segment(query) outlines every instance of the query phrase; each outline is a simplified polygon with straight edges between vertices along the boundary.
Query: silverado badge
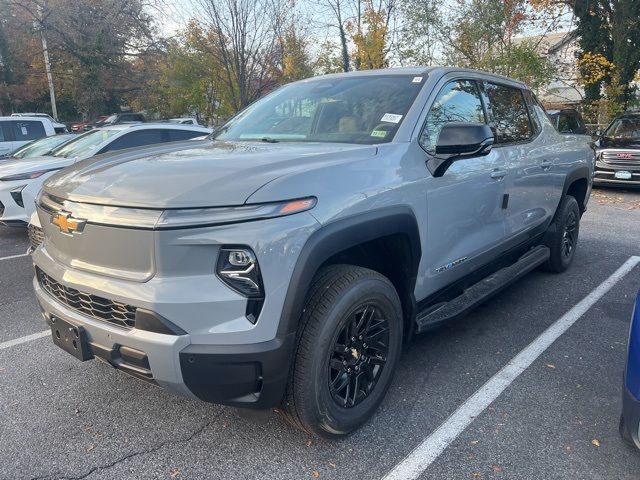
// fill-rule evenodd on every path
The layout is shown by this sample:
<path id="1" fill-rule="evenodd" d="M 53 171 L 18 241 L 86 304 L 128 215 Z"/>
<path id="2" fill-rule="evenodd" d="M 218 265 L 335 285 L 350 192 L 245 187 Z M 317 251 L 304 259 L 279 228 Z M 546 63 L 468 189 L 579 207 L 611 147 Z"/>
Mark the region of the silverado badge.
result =
<path id="1" fill-rule="evenodd" d="M 78 219 L 72 217 L 70 213 L 64 212 L 59 212 L 52 217 L 51 222 L 52 224 L 57 226 L 61 232 L 67 234 L 71 234 L 75 232 L 82 232 L 82 231 L 86 222 L 87 221 Z"/>

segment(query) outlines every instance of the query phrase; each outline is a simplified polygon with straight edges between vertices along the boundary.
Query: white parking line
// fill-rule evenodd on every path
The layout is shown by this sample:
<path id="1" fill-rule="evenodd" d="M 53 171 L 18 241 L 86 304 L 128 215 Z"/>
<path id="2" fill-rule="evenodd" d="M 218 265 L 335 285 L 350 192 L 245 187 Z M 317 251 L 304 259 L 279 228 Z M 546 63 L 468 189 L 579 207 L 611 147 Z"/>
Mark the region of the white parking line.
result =
<path id="1" fill-rule="evenodd" d="M 0 261 L 5 260 L 6 260 L 23 257 L 30 255 L 28 249 L 27 252 L 23 254 L 18 254 L 4 257 L 0 257 Z"/>
<path id="2" fill-rule="evenodd" d="M 2 350 L 14 346 L 31 341 L 47 336 L 51 334 L 51 330 L 46 330 L 40 332 L 0 343 L 0 350 Z"/>
<path id="3" fill-rule="evenodd" d="M 468 399 L 442 424 L 386 475 L 383 480 L 412 480 L 418 478 L 462 432 L 522 373 L 564 333 L 616 284 L 640 262 L 640 256 L 632 256 L 608 278 L 553 324 L 517 355 Z"/>

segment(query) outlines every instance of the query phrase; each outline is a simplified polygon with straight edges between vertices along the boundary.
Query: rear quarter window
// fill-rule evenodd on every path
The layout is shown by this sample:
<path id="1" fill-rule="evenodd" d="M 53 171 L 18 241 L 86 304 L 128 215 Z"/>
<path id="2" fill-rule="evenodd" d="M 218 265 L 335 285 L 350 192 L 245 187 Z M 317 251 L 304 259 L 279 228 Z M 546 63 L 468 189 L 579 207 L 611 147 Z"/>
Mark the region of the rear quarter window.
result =
<path id="1" fill-rule="evenodd" d="M 128 148 L 144 146 L 163 142 L 164 141 L 161 129 L 150 129 L 148 130 L 141 130 L 127 133 L 116 139 L 102 150 L 101 153 L 109 151 L 113 151 Z"/>
<path id="2" fill-rule="evenodd" d="M 197 137 L 207 135 L 207 133 L 203 132 L 184 130 L 168 130 L 168 142 L 187 140 Z"/>
<path id="3" fill-rule="evenodd" d="M 14 135 L 15 141 L 28 141 L 38 139 L 46 136 L 46 132 L 42 122 L 34 121 L 12 121 L 11 124 Z"/>

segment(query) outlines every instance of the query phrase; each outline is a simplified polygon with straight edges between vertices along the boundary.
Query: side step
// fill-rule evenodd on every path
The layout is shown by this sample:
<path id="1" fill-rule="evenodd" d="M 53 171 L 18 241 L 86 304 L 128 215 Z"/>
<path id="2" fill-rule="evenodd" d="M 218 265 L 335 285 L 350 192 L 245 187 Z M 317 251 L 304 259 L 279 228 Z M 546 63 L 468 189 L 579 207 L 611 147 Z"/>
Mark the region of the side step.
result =
<path id="1" fill-rule="evenodd" d="M 417 324 L 417 333 L 421 333 L 434 328 L 444 323 L 460 318 L 492 296 L 496 294 L 548 260 L 551 251 L 545 246 L 539 246 L 523 255 L 518 261 L 488 276 L 469 287 L 461 294 L 450 301 L 439 304 L 433 305 L 418 313 L 416 320 Z"/>

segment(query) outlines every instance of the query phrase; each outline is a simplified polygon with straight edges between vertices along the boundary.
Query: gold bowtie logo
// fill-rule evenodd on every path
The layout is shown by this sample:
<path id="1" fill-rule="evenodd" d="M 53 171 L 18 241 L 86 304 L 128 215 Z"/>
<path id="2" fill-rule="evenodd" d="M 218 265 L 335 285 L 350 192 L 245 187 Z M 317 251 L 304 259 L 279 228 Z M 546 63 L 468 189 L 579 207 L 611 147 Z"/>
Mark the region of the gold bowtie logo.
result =
<path id="1" fill-rule="evenodd" d="M 70 213 L 60 212 L 53 216 L 51 222 L 52 224 L 57 226 L 62 233 L 71 234 L 75 232 L 82 232 L 82 230 L 86 221 L 73 218 Z"/>

